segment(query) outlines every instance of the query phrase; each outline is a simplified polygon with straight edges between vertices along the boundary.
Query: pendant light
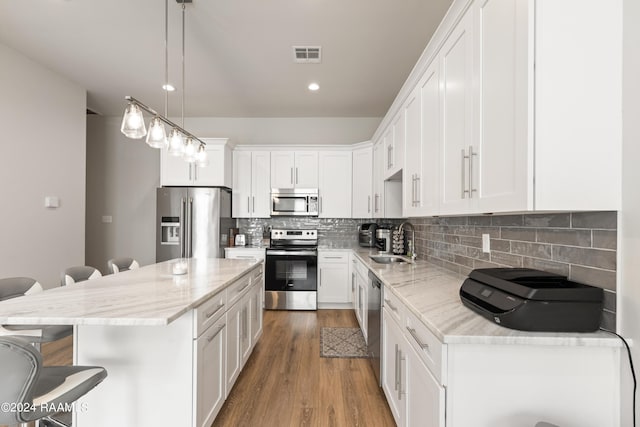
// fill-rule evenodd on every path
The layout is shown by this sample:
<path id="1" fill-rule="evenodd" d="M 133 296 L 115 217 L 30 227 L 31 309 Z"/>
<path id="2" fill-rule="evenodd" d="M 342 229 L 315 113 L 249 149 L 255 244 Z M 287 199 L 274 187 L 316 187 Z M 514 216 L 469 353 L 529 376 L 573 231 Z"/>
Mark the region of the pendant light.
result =
<path id="1" fill-rule="evenodd" d="M 168 79 L 168 4 L 169 0 L 165 0 L 165 81 L 163 87 L 165 91 L 165 111 L 163 116 L 131 96 L 124 97 L 128 101 L 121 127 L 121 132 L 129 138 L 136 139 L 142 138 L 146 135 L 146 143 L 151 147 L 160 149 L 167 148 L 170 155 L 183 157 L 186 162 L 195 163 L 200 167 L 208 166 L 208 161 L 205 143 L 184 129 L 185 83 L 185 15 L 186 9 L 185 4 L 189 0 L 177 0 L 182 6 L 182 87 L 181 126 L 177 125 L 168 119 L 168 92 L 165 88 L 170 86 Z M 149 126 L 149 132 L 147 132 L 142 111 L 145 111 L 153 116 Z M 167 139 L 165 124 L 171 126 L 171 131 Z"/>

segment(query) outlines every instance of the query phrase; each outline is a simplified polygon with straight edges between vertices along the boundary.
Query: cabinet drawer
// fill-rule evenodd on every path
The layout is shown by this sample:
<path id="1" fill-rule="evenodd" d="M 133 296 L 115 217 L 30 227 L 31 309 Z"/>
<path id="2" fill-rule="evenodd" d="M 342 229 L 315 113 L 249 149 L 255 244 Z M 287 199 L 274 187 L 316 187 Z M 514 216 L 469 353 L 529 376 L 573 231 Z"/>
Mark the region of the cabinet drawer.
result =
<path id="1" fill-rule="evenodd" d="M 260 266 L 249 273 L 251 277 L 251 285 L 253 285 L 257 283 L 262 283 L 263 281 L 263 265 L 261 264 Z"/>
<path id="2" fill-rule="evenodd" d="M 358 258 L 354 256 L 355 266 L 355 268 L 358 274 L 365 279 L 368 278 L 368 273 L 369 271 L 365 264 L 358 259 Z"/>
<path id="3" fill-rule="evenodd" d="M 444 386 L 446 382 L 444 376 L 445 369 L 443 365 L 446 360 L 446 347 L 413 313 L 406 310 L 404 326 L 404 332 L 408 341 L 418 354 L 420 358 L 430 370 L 433 375 Z"/>
<path id="4" fill-rule="evenodd" d="M 225 257 L 229 259 L 250 259 L 265 260 L 265 249 L 239 248 L 225 248 Z"/>
<path id="5" fill-rule="evenodd" d="M 320 251 L 318 255 L 318 263 L 348 263 L 349 256 L 349 252 L 338 252 L 330 251 L 324 252 Z"/>
<path id="6" fill-rule="evenodd" d="M 198 337 L 208 328 L 225 314 L 227 306 L 226 290 L 224 290 L 199 306 L 195 308 L 194 325 L 194 338 Z"/>
<path id="7" fill-rule="evenodd" d="M 229 307 L 230 307 L 242 297 L 247 291 L 251 284 L 251 280 L 255 271 L 253 270 L 239 279 L 234 283 L 227 288 L 227 303 Z"/>
<path id="8" fill-rule="evenodd" d="M 403 325 L 403 313 L 404 307 L 397 298 L 391 291 L 387 291 L 387 288 L 383 286 L 383 295 L 382 306 L 387 308 L 388 312 L 399 325 Z"/>

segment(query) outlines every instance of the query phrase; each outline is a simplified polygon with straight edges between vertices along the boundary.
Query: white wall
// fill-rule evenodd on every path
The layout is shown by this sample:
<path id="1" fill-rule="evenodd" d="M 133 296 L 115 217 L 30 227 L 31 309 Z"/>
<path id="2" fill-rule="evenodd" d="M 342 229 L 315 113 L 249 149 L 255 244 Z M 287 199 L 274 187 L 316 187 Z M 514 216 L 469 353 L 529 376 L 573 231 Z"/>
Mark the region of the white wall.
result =
<path id="1" fill-rule="evenodd" d="M 370 139 L 380 122 L 382 118 L 350 118 L 323 117 L 319 118 L 185 118 L 185 128 L 199 137 L 222 137 L 229 138 L 233 143 L 246 145 L 293 144 L 313 145 L 318 144 L 350 144 L 365 141 Z"/>
<path id="2" fill-rule="evenodd" d="M 0 115 L 2 126 L 0 141 L 0 277 L 21 276 L 33 277 L 47 287 L 58 286 L 63 268 L 84 263 L 85 228 L 84 224 L 85 202 L 85 141 L 86 93 L 82 88 L 0 43 L 0 81 L 3 85 L 0 100 Z M 61 200 L 59 209 L 45 209 L 44 196 L 57 196 Z"/>
<path id="3" fill-rule="evenodd" d="M 155 211 L 156 189 L 159 185 L 160 163 L 159 151 L 148 146 L 143 139 L 139 140 L 128 139 L 120 133 L 121 117 L 104 117 L 89 115 L 87 119 L 87 192 L 86 226 L 87 230 L 86 249 L 86 262 L 107 274 L 107 260 L 116 257 L 133 257 L 142 265 L 155 263 Z M 102 216 L 112 216 L 112 223 L 102 223 Z"/>
<path id="4" fill-rule="evenodd" d="M 623 64 L 623 124 L 622 209 L 619 216 L 619 264 L 618 321 L 620 333 L 633 341 L 632 351 L 637 370 L 640 369 L 640 211 L 640 169 L 637 164 L 640 157 L 640 29 L 640 3 L 636 0 L 624 0 L 624 11 L 623 34 L 624 39 Z M 626 356 L 622 364 L 622 426 L 632 425 L 631 418 L 632 381 Z M 640 405 L 635 409 L 640 417 Z"/>

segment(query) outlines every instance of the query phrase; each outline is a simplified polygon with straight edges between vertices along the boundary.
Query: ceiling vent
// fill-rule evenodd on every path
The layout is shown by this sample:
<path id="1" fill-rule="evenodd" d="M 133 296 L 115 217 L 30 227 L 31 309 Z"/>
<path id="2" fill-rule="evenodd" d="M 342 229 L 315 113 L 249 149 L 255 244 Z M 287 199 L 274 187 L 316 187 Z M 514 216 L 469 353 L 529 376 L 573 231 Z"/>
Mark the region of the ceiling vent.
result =
<path id="1" fill-rule="evenodd" d="M 321 63 L 321 46 L 293 46 L 294 60 L 295 63 Z"/>

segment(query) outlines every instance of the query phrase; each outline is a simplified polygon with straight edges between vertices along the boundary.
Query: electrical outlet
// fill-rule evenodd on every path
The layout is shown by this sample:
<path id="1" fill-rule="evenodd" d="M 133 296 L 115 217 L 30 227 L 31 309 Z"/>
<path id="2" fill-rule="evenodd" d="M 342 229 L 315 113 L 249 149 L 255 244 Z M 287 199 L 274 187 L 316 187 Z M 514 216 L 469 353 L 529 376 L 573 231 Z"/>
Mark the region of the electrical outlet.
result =
<path id="1" fill-rule="evenodd" d="M 482 249 L 484 253 L 490 253 L 490 235 L 488 234 L 482 234 Z"/>

